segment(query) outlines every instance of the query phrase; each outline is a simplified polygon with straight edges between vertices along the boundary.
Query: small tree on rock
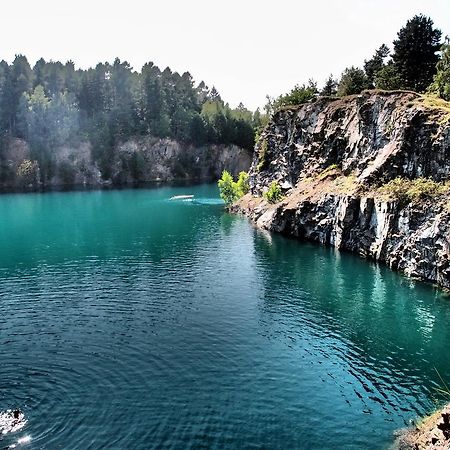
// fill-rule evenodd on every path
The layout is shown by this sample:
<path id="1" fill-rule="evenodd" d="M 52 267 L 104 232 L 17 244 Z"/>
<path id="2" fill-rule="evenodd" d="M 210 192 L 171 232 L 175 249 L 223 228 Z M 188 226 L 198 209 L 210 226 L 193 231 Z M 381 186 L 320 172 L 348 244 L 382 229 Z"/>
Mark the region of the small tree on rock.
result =
<path id="1" fill-rule="evenodd" d="M 369 85 L 367 77 L 363 70 L 352 66 L 352 67 L 345 69 L 343 73 L 340 81 L 338 86 L 337 95 L 339 96 L 343 96 L 362 93 L 361 92 L 369 87 Z"/>

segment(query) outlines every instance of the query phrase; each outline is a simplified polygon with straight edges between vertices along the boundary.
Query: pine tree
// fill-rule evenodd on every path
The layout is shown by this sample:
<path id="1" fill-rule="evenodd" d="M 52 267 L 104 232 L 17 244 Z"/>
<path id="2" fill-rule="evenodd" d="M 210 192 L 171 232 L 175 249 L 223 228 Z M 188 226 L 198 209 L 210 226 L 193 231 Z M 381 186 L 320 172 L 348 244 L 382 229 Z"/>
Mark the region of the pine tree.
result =
<path id="1" fill-rule="evenodd" d="M 378 72 L 384 68 L 385 66 L 384 60 L 388 57 L 389 53 L 389 48 L 384 44 L 378 49 L 377 49 L 373 57 L 369 60 L 364 62 L 364 68 L 368 81 L 370 88 L 374 88 L 375 78 Z"/>
<path id="2" fill-rule="evenodd" d="M 337 92 L 337 88 L 338 84 L 337 80 L 334 78 L 332 74 L 331 73 L 328 79 L 327 79 L 323 88 L 321 92 L 320 93 L 321 96 L 335 96 Z"/>
<path id="3" fill-rule="evenodd" d="M 343 73 L 340 81 L 338 86 L 337 95 L 342 96 L 358 94 L 369 87 L 369 83 L 367 77 L 362 69 L 358 68 L 352 66 L 352 67 L 345 69 Z"/>
<path id="4" fill-rule="evenodd" d="M 397 40 L 394 41 L 394 52 L 392 58 L 403 88 L 421 92 L 425 91 L 432 81 L 433 77 L 436 72 L 436 65 L 439 59 L 437 53 L 440 48 L 441 31 L 433 27 L 433 21 L 429 18 L 422 15 L 416 15 L 399 31 Z"/>

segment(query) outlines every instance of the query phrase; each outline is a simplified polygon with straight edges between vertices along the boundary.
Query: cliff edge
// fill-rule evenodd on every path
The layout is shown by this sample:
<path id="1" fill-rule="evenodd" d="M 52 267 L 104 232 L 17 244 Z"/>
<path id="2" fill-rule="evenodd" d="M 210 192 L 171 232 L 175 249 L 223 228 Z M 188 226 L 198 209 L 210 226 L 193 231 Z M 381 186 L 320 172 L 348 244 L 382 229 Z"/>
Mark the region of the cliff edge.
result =
<path id="1" fill-rule="evenodd" d="M 280 110 L 273 117 L 256 144 L 250 173 L 250 192 L 232 207 L 232 211 L 246 213 L 259 227 L 354 252 L 364 257 L 379 261 L 410 276 L 433 282 L 445 288 L 450 288 L 450 104 L 411 92 L 366 91 L 361 94 L 340 99 L 320 98 L 315 102 Z M 273 182 L 277 183 L 285 197 L 274 205 L 265 200 L 264 194 Z"/>

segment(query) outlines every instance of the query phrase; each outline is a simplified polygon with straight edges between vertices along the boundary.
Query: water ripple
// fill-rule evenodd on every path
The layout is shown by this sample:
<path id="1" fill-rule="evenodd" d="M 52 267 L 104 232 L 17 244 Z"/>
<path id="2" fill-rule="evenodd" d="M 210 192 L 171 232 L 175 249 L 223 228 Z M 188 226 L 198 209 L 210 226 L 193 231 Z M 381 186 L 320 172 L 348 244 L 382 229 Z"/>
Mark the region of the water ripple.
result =
<path id="1" fill-rule="evenodd" d="M 243 218 L 229 216 L 213 201 L 210 186 L 191 190 L 201 201 L 181 204 L 167 201 L 172 195 L 182 195 L 182 190 L 129 191 L 0 198 L 0 323 L 0 411 L 19 408 L 27 421 L 22 428 L 4 434 L 0 445 L 74 449 L 105 448 L 240 448 L 379 449 L 388 444 L 394 430 L 431 408 L 436 385 L 435 365 L 443 377 L 450 377 L 450 363 L 442 359 L 449 339 L 450 308 L 430 286 L 409 284 L 395 274 L 352 257 L 255 231 Z M 19 212 L 25 208 L 32 213 L 35 234 L 21 233 L 30 226 Z M 13 198 L 15 208 L 5 208 Z M 324 441 L 324 436 L 333 436 L 333 442 Z"/>

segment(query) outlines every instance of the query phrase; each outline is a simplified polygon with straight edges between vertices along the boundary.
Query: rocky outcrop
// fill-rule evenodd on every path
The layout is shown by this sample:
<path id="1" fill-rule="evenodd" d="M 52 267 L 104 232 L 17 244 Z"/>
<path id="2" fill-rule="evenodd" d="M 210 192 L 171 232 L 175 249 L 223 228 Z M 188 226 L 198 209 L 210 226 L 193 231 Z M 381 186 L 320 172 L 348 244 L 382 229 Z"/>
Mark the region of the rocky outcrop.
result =
<path id="1" fill-rule="evenodd" d="M 402 432 L 393 448 L 400 450 L 448 450 L 450 447 L 450 405 L 446 405 L 443 409 L 422 420 L 414 429 L 409 429 Z"/>
<path id="2" fill-rule="evenodd" d="M 439 195 L 419 197 L 416 201 L 405 202 L 384 192 L 379 186 L 397 177 L 409 178 L 428 177 L 441 184 L 450 178 L 450 126 L 448 122 L 448 111 L 443 107 L 430 107 L 424 98 L 412 93 L 366 92 L 360 95 L 337 100 L 326 98 L 313 103 L 279 111 L 266 128 L 256 146 L 250 174 L 251 192 L 232 208 L 247 215 L 260 227 L 357 253 L 362 256 L 382 262 L 411 276 L 431 281 L 450 289 L 450 205 L 447 194 L 441 190 Z M 284 189 L 285 197 L 280 203 L 271 204 L 263 199 L 262 195 L 274 180 Z"/>
<path id="3" fill-rule="evenodd" d="M 82 142 L 77 145 L 65 146 L 57 149 L 53 154 L 52 168 L 45 178 L 43 171 L 27 144 L 24 140 L 12 138 L 3 140 L 0 150 L 0 188 L 7 189 L 33 189 L 57 186 L 69 187 L 83 185 L 89 186 L 120 185 L 146 182 L 184 180 L 188 181 L 201 180 L 215 180 L 219 178 L 223 170 L 227 169 L 235 175 L 242 171 L 247 171 L 251 163 L 251 153 L 237 146 L 213 145 L 197 147 L 168 139 L 159 139 L 148 136 L 131 139 L 116 146 L 110 154 L 107 172 L 94 161 L 95 149 L 90 142 Z"/>
<path id="4" fill-rule="evenodd" d="M 251 163 L 252 156 L 248 151 L 233 145 L 228 146 L 222 145 L 211 145 L 198 147 L 187 145 L 168 139 L 157 139 L 150 136 L 138 139 L 130 140 L 118 146 L 116 161 L 112 177 L 115 181 L 128 183 L 136 181 L 145 181 L 200 180 L 204 179 L 216 181 L 225 169 L 229 170 L 233 175 L 237 175 L 240 171 L 248 171 Z"/>

